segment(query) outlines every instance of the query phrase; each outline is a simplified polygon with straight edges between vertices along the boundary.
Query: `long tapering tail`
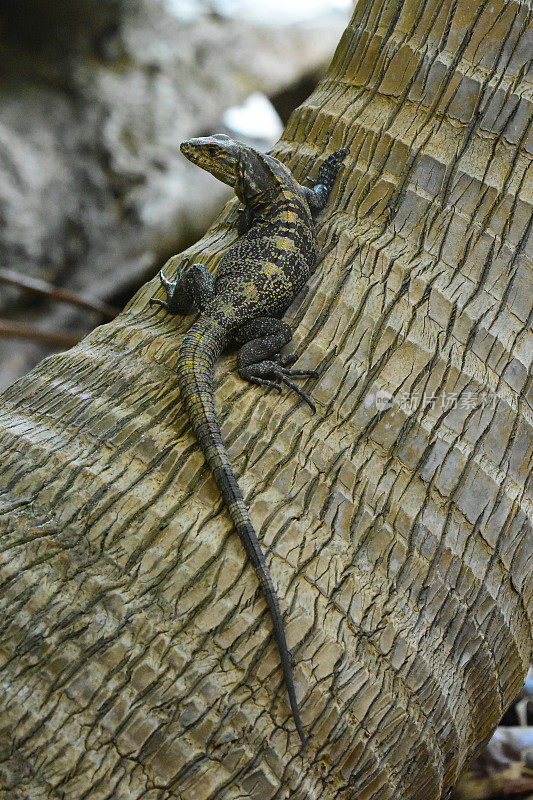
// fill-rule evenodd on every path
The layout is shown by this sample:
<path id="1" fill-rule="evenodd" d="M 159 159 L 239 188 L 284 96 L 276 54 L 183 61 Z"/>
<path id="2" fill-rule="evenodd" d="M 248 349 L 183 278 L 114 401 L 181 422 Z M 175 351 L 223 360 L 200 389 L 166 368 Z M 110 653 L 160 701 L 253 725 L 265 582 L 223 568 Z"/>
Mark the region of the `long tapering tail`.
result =
<path id="1" fill-rule="evenodd" d="M 300 717 L 294 684 L 292 657 L 287 645 L 284 626 L 279 603 L 267 564 L 224 445 L 214 403 L 213 374 L 214 364 L 227 343 L 225 329 L 209 316 L 202 316 L 187 332 L 180 348 L 178 362 L 178 379 L 182 398 L 187 410 L 191 424 L 211 470 L 249 558 L 259 579 L 273 623 L 274 633 L 279 650 L 284 679 L 297 730 L 303 745 L 307 742 Z"/>

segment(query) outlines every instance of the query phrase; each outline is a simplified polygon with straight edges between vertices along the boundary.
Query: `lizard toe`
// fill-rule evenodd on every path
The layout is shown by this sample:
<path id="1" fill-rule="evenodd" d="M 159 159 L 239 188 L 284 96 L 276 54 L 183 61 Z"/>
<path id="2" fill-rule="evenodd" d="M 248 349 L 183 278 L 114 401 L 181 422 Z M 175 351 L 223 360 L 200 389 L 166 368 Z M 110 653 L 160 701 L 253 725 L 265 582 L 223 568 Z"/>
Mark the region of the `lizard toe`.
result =
<path id="1" fill-rule="evenodd" d="M 168 305 L 166 301 L 162 300 L 161 299 L 152 297 L 149 301 L 149 305 L 151 306 L 153 305 L 157 305 L 162 307 L 166 309 L 168 309 Z"/>

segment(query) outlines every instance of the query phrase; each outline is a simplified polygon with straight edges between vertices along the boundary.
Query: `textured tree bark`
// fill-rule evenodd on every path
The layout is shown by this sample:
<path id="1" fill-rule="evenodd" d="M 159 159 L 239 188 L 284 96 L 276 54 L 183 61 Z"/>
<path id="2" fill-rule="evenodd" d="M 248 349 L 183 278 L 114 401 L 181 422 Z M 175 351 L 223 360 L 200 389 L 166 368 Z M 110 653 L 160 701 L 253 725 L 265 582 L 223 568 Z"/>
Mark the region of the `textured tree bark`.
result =
<path id="1" fill-rule="evenodd" d="M 324 82 L 292 118 L 277 152 L 302 179 L 320 155 L 346 145 L 351 151 L 320 229 L 325 256 L 293 315 L 302 366 L 320 365 L 321 377 L 312 392 L 320 407 L 315 418 L 289 394 L 278 397 L 241 382 L 229 357 L 219 368 L 217 398 L 226 442 L 258 528 L 285 611 L 309 747 L 303 754 L 283 695 L 280 669 L 265 604 L 181 410 L 175 375 L 176 348 L 186 324 L 147 307 L 156 283 L 145 286 L 121 316 L 67 353 L 48 360 L 4 394 L 0 419 L 2 443 L 2 657 L 1 799 L 258 800 L 434 800 L 447 795 L 464 763 L 478 751 L 521 686 L 531 653 L 533 561 L 527 489 L 531 449 L 527 362 L 531 353 L 527 243 L 530 230 L 531 129 L 526 79 L 531 12 L 525 2 L 453 0 L 363 0 L 358 6 Z M 236 207 L 232 203 L 193 254 L 213 266 L 234 235 Z"/>

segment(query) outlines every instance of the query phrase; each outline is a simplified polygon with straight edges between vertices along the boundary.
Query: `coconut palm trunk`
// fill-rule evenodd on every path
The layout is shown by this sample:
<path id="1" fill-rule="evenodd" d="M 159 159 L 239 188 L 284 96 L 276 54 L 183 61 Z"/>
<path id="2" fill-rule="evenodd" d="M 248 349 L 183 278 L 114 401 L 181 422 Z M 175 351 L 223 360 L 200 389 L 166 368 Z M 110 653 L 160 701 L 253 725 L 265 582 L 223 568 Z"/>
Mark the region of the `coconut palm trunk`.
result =
<path id="1" fill-rule="evenodd" d="M 531 123 L 527 69 L 531 53 L 531 10 L 527 3 L 498 0 L 360 0 L 324 80 L 305 104 L 295 111 L 275 152 L 302 181 L 322 155 L 345 146 L 351 151 L 320 224 L 322 258 L 305 294 L 289 313 L 302 368 L 319 368 L 320 379 L 308 385 L 319 408 L 315 417 L 289 393 L 280 396 L 242 382 L 229 355 L 218 365 L 216 397 L 226 444 L 260 536 L 282 605 L 308 746 L 303 752 L 286 700 L 279 661 L 264 600 L 181 407 L 175 362 L 185 323 L 147 305 L 157 283 L 146 284 L 116 321 L 99 328 L 71 351 L 48 359 L 2 395 L 0 417 L 1 635 L 0 800 L 434 800 L 447 796 L 464 764 L 478 752 L 521 687 L 532 650 L 533 545 L 527 516 L 531 454 L 530 333 Z M 236 204 L 231 202 L 210 232 L 188 253 L 212 267 L 235 236 Z"/>

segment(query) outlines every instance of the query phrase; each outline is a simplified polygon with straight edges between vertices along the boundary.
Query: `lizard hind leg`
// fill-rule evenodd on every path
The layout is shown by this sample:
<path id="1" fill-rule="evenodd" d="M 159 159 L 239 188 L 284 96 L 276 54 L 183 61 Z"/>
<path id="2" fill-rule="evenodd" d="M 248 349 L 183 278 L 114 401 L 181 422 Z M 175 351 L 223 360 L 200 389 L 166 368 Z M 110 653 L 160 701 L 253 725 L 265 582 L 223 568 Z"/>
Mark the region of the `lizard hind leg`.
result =
<path id="1" fill-rule="evenodd" d="M 160 280 L 166 292 L 167 299 L 150 298 L 150 305 L 160 305 L 172 314 L 185 315 L 193 313 L 195 309 L 202 310 L 214 294 L 214 278 L 205 265 L 199 263 L 195 263 L 188 267 L 189 259 L 184 257 L 178 268 L 175 280 L 171 280 L 165 276 L 162 269 L 159 274 Z"/>
<path id="2" fill-rule="evenodd" d="M 244 379 L 254 383 L 274 388 L 281 392 L 281 384 L 285 384 L 299 395 L 311 408 L 314 413 L 316 408 L 309 395 L 296 384 L 293 378 L 298 377 L 318 377 L 315 370 L 295 370 L 289 369 L 296 359 L 295 355 L 282 356 L 280 350 L 292 340 L 292 332 L 288 324 L 276 318 L 261 317 L 243 325 L 237 332 L 235 338 L 238 344 L 242 344 L 237 360 L 237 366 L 240 376 Z"/>

